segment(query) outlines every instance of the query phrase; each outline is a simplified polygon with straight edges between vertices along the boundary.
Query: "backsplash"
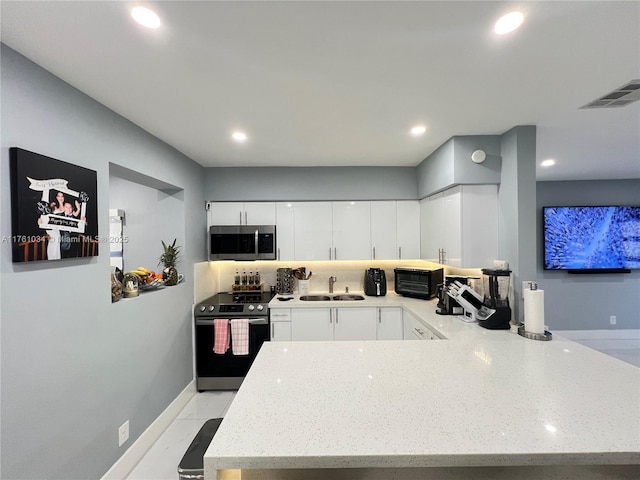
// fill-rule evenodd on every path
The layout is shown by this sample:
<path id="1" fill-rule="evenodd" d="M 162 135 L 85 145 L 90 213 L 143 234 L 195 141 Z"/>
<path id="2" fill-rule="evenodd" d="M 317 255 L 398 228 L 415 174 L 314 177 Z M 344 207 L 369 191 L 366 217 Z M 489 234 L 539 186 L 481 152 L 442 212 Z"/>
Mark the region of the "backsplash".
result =
<path id="1" fill-rule="evenodd" d="M 293 261 L 289 262 L 275 261 L 230 261 L 202 262 L 194 265 L 195 285 L 195 299 L 196 303 L 220 291 L 231 291 L 236 271 L 241 274 L 259 271 L 265 292 L 272 286 L 276 286 L 276 272 L 278 268 L 288 267 L 292 268 L 305 267 L 307 273 L 312 272 L 309 291 L 313 293 L 328 292 L 329 288 L 329 277 L 334 276 L 337 280 L 334 285 L 334 293 L 344 292 L 347 286 L 351 292 L 362 292 L 364 288 L 364 273 L 367 268 L 377 267 L 385 271 L 387 282 L 387 291 L 394 292 L 394 267 L 430 269 L 443 268 L 445 275 L 456 275 L 481 276 L 481 271 L 477 269 L 461 269 L 422 260 L 366 260 L 344 261 Z M 295 281 L 294 293 L 297 293 L 297 281 Z"/>

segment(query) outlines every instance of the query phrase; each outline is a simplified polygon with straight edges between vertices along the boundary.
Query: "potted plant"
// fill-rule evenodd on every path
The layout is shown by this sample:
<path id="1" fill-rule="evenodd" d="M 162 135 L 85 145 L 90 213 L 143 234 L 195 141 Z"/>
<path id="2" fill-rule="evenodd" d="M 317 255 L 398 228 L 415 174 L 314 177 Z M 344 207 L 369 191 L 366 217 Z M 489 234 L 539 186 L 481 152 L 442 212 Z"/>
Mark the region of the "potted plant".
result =
<path id="1" fill-rule="evenodd" d="M 180 251 L 179 252 L 180 247 L 176 245 L 176 239 L 174 239 L 173 243 L 170 245 L 161 240 L 164 250 L 159 259 L 159 266 L 161 263 L 164 267 L 163 272 L 163 277 L 166 285 L 169 286 L 176 285 L 179 280 L 179 275 L 176 266 Z"/>

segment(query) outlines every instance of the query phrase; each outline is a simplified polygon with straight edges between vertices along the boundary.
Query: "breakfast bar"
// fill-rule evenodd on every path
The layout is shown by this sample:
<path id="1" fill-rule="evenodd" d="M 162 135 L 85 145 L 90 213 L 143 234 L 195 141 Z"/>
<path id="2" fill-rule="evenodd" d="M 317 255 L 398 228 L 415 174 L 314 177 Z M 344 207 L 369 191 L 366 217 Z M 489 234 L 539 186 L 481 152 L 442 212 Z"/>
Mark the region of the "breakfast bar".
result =
<path id="1" fill-rule="evenodd" d="M 630 479 L 640 477 L 640 372 L 638 368 L 558 336 L 547 342 L 531 340 L 506 330 L 487 330 L 452 316 L 435 316 L 435 301 L 387 297 L 386 302 L 395 301 L 444 339 L 423 341 L 265 342 L 204 457 L 205 479 L 228 478 L 292 479 L 351 478 L 382 479 L 533 478 Z"/>

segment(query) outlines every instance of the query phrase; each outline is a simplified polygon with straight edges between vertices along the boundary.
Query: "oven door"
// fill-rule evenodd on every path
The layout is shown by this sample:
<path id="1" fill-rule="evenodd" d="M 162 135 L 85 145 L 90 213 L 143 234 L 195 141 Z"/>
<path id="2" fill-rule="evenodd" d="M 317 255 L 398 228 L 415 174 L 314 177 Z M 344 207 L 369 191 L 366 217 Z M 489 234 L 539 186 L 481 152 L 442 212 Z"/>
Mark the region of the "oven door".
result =
<path id="1" fill-rule="evenodd" d="M 214 332 L 213 317 L 206 318 L 197 318 L 195 322 L 195 362 L 197 389 L 201 391 L 206 390 L 215 390 L 238 389 L 263 343 L 269 340 L 269 322 L 268 317 L 261 317 L 249 318 L 249 355 L 233 355 L 232 350 L 233 338 L 231 336 L 229 350 L 223 355 L 213 353 L 215 335 Z"/>

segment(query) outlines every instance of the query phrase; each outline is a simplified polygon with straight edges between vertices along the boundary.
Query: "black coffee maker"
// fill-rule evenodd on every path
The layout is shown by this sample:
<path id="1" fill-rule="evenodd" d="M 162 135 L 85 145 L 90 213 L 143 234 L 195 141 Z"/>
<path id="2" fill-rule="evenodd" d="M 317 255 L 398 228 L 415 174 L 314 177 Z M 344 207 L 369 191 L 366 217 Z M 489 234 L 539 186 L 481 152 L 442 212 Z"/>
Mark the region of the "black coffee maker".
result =
<path id="1" fill-rule="evenodd" d="M 384 270 L 377 268 L 370 268 L 365 270 L 364 283 L 364 293 L 368 296 L 385 296 L 387 288 L 386 281 L 386 276 Z"/>
<path id="2" fill-rule="evenodd" d="M 484 297 L 483 304 L 490 309 L 495 310 L 495 312 L 484 320 L 478 319 L 478 324 L 483 327 L 489 329 L 510 329 L 511 311 L 508 298 L 511 270 L 482 269 Z"/>

